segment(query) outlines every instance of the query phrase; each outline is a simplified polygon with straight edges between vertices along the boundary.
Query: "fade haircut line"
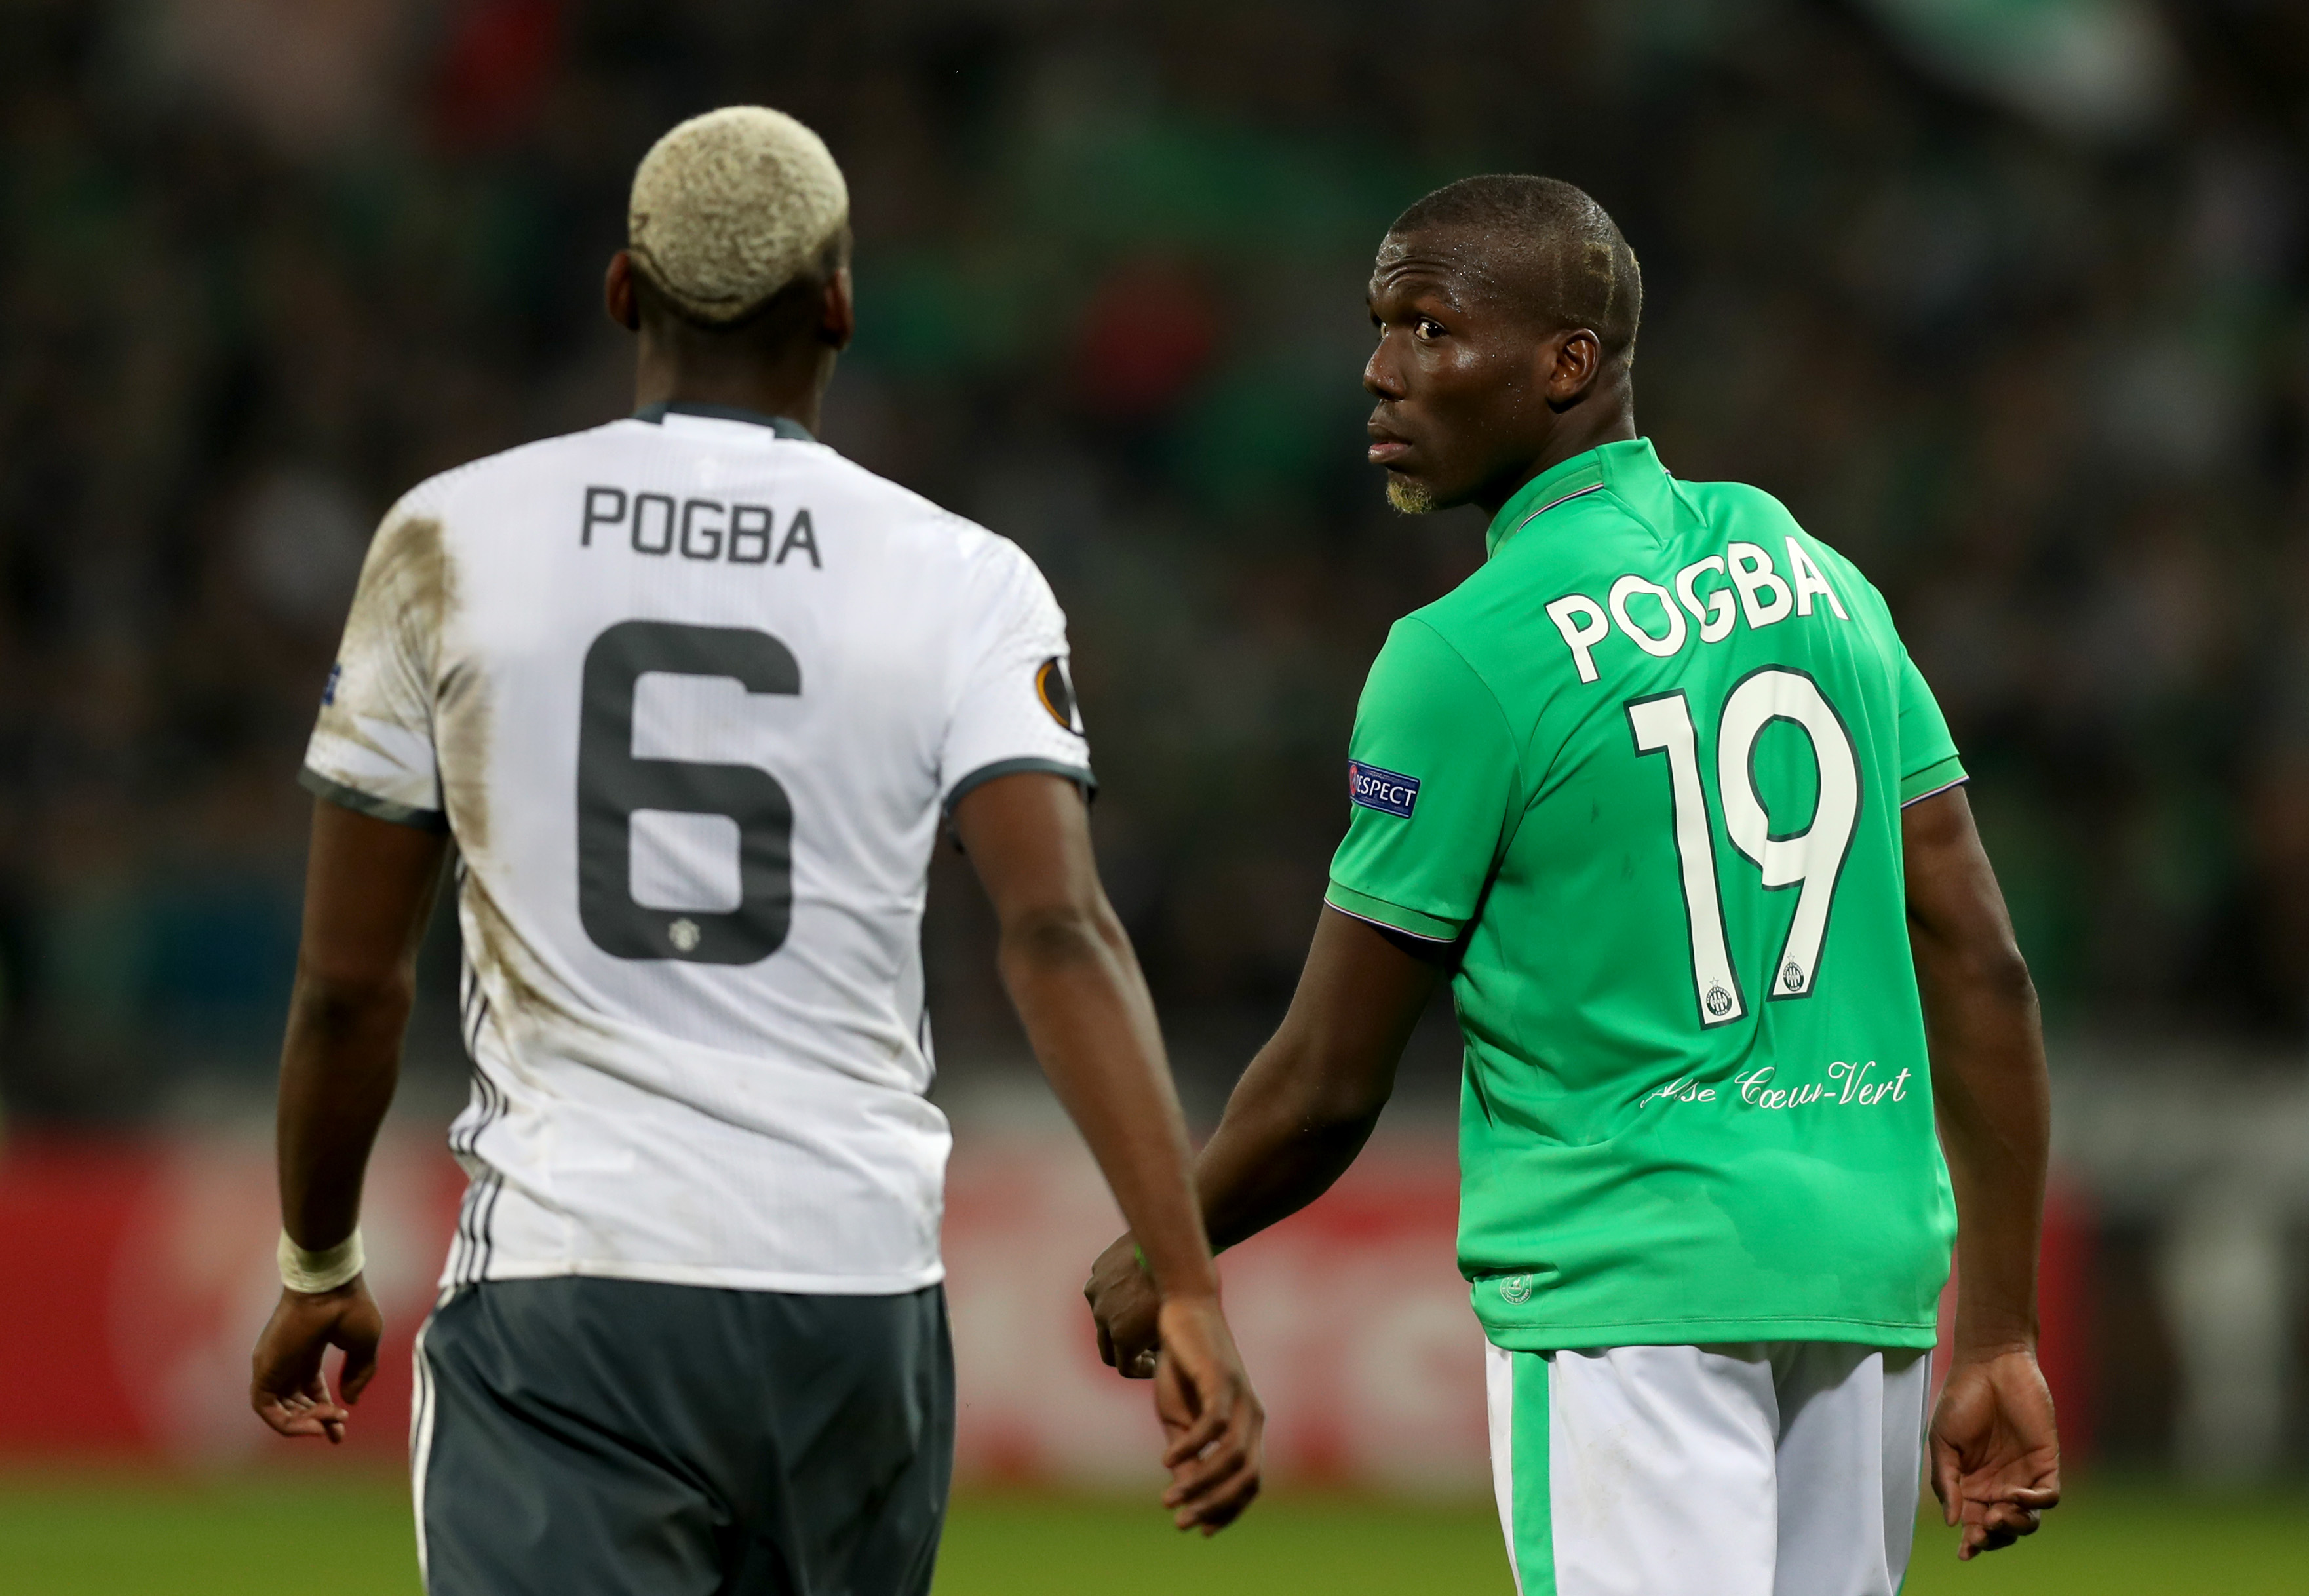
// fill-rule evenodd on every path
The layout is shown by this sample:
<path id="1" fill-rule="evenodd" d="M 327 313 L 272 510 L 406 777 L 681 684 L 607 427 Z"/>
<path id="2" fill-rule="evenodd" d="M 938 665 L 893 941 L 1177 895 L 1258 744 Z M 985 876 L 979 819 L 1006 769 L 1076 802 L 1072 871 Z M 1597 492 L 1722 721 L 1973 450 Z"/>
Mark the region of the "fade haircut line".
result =
<path id="1" fill-rule="evenodd" d="M 1404 211 L 1389 230 L 1397 235 L 1430 229 L 1467 230 L 1487 234 L 1503 254 L 1520 258 L 1493 265 L 1485 273 L 1493 290 L 1509 296 L 1553 327 L 1585 326 L 1596 332 L 1606 360 L 1631 365 L 1641 312 L 1642 285 L 1637 257 L 1611 216 L 1586 192 L 1561 179 L 1524 174 L 1493 174 L 1464 178 L 1431 193 Z"/>

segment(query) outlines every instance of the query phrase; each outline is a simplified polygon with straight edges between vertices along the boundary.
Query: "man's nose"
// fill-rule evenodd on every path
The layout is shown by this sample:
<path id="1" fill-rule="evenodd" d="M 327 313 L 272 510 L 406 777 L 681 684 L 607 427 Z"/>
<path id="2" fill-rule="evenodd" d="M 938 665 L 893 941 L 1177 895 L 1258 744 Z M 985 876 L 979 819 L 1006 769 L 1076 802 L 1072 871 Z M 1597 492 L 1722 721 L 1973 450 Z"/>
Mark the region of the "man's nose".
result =
<path id="1" fill-rule="evenodd" d="M 1389 356 L 1388 341 L 1383 338 L 1366 363 L 1362 377 L 1362 386 L 1373 396 L 1392 401 L 1404 398 L 1405 387 L 1399 371 Z"/>

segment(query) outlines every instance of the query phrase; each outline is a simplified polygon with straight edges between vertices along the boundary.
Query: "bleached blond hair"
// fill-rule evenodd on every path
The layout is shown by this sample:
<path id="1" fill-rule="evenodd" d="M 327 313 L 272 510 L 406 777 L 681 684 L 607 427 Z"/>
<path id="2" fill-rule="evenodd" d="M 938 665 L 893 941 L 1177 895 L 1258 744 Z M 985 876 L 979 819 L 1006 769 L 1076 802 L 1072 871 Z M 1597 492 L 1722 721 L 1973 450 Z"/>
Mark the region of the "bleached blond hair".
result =
<path id="1" fill-rule="evenodd" d="M 710 325 L 723 325 L 743 319 L 813 266 L 848 222 L 849 203 L 844 177 L 823 141 L 805 125 L 783 113 L 760 106 L 731 106 L 682 122 L 662 137 L 641 160 L 630 192 L 627 247 L 636 267 L 685 316 Z"/>

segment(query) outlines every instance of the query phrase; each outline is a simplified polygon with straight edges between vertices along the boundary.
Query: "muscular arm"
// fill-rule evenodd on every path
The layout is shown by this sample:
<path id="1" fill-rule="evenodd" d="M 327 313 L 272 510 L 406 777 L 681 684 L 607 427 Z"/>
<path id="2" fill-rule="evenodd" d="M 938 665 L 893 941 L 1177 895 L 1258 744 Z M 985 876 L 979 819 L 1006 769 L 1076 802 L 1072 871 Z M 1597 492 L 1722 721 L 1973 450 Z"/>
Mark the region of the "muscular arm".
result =
<path id="1" fill-rule="evenodd" d="M 2049 1092 L 2036 993 L 1961 787 L 1915 802 L 1902 813 L 1909 929 L 1929 1043 L 1937 1118 L 1959 1214 L 1955 1359 L 1933 1428 L 1933 1483 L 1950 1522 L 1965 1524 L 1960 1557 L 1996 1548 L 2037 1528 L 2037 1513 L 2059 1501 L 2058 1450 L 2050 1401 L 2036 1363 L 2036 1282 L 2050 1128 Z"/>
<path id="2" fill-rule="evenodd" d="M 1023 773 L 986 781 L 956 805 L 955 827 L 990 898 L 1000 924 L 999 969 L 1039 1062 L 1094 1153 L 1141 1246 L 1161 1298 L 1160 1331 L 1164 1357 L 1157 1401 L 1172 1441 L 1164 1460 L 1174 1481 L 1165 1498 L 1182 1527 L 1219 1528 L 1237 1515 L 1258 1489 L 1261 1416 L 1218 1307 L 1218 1278 L 1189 1183 L 1189 1146 L 1150 997 L 1126 932 L 1111 909 L 1096 874 L 1084 801 L 1071 782 L 1050 774 Z"/>
<path id="3" fill-rule="evenodd" d="M 448 841 L 445 836 L 377 820 L 326 801 L 316 801 L 308 863 L 305 916 L 281 1071 L 277 1126 L 277 1158 L 283 1227 L 298 1245 L 317 1251 L 344 1241 L 357 1226 L 367 1160 L 397 1081 L 402 1036 L 413 997 L 415 958 L 437 890 Z M 328 1345 L 346 1351 L 339 1385 L 345 1404 L 354 1401 L 371 1376 L 381 1323 L 364 1281 L 358 1278 L 335 1290 L 314 1295 L 286 1290 L 255 1350 L 251 1403 L 282 1435 L 342 1436 L 348 1409 L 331 1400 L 320 1367 Z"/>
<path id="4" fill-rule="evenodd" d="M 1326 1192 L 1359 1154 L 1390 1095 L 1402 1052 L 1442 972 L 1433 954 L 1327 906 L 1322 910 L 1305 968 L 1282 1026 L 1250 1065 L 1230 1098 L 1222 1123 L 1197 1163 L 1197 1184 L 1210 1241 L 1220 1247 L 1235 1244 L 1296 1211 Z M 1102 1355 L 1128 1375 L 1143 1375 L 1153 1337 L 1151 1305 L 1131 1254 L 1134 1236 L 1127 1234 L 1101 1256 L 1086 1289 L 1099 1324 Z"/>

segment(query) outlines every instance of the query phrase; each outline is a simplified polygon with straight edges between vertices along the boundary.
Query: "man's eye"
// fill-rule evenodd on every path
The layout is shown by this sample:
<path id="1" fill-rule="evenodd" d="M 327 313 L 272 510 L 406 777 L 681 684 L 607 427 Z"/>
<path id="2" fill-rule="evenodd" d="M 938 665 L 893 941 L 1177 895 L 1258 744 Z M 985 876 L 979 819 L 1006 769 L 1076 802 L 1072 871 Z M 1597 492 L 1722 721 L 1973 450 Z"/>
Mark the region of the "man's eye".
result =
<path id="1" fill-rule="evenodd" d="M 1415 337 L 1423 342 L 1431 342 L 1443 334 L 1444 330 L 1440 324 L 1431 318 L 1422 317 L 1415 319 L 1413 329 Z"/>

